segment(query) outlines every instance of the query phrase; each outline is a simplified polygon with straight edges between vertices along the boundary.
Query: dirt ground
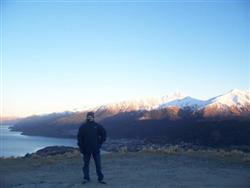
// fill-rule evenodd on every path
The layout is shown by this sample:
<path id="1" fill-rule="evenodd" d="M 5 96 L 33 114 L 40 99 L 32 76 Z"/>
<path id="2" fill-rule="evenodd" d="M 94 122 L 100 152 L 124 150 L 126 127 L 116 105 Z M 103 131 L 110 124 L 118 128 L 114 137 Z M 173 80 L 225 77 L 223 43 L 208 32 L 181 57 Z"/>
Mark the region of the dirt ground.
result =
<path id="1" fill-rule="evenodd" d="M 87 184 L 81 184 L 82 176 L 82 159 L 80 154 L 74 155 L 63 155 L 41 158 L 20 158 L 0 159 L 0 172 L 1 176 L 0 183 L 0 188 L 7 188 L 11 187 L 18 188 L 80 188 L 84 187 L 95 188 L 99 187 L 114 188 L 197 188 L 211 188 L 220 188 L 224 187 L 229 188 L 250 188 L 250 164 L 237 161 L 213 158 L 204 156 L 175 154 L 173 155 L 161 153 L 152 153 L 140 152 L 138 153 L 110 153 L 102 155 L 102 163 L 103 171 L 107 185 L 102 185 L 97 182 L 93 160 L 91 160 L 90 174 L 91 176 L 91 182 Z"/>

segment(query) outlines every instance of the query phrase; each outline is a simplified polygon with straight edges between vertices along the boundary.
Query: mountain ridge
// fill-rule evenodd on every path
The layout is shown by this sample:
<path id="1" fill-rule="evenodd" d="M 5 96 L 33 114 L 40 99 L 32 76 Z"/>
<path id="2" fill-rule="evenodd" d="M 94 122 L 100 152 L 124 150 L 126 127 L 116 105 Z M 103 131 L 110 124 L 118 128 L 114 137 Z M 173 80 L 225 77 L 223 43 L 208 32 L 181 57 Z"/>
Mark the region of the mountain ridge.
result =
<path id="1" fill-rule="evenodd" d="M 106 105 L 102 105 L 88 110 L 91 110 L 95 112 L 108 111 L 113 115 L 124 112 L 139 111 L 143 111 L 160 110 L 166 108 L 172 107 L 176 107 L 181 109 L 190 108 L 193 110 L 197 110 L 201 113 L 205 112 L 204 117 L 215 117 L 217 112 L 220 117 L 224 113 L 228 115 L 229 110 L 231 112 L 230 116 L 239 116 L 243 111 L 243 116 L 250 111 L 250 90 L 243 90 L 233 89 L 226 93 L 206 100 L 202 100 L 193 98 L 189 96 L 186 96 L 180 93 L 171 95 L 167 95 L 160 98 L 150 98 L 142 100 L 138 100 L 124 101 L 117 103 L 111 103 Z M 209 113 L 212 109 L 217 111 L 213 113 Z"/>
<path id="2" fill-rule="evenodd" d="M 75 137 L 77 133 L 79 126 L 85 122 L 87 112 L 91 110 L 95 112 L 96 121 L 102 124 L 107 130 L 109 136 L 115 138 L 152 138 L 159 137 L 167 142 L 191 142 L 197 144 L 213 145 L 250 144 L 250 116 L 249 91 L 241 91 L 231 90 L 230 92 L 207 100 L 202 101 L 187 96 L 179 95 L 172 97 L 169 94 L 165 99 L 133 101 L 129 101 L 106 105 L 101 105 L 95 108 L 89 109 L 85 111 L 70 113 L 54 113 L 42 116 L 33 116 L 25 118 L 15 124 L 11 129 L 15 131 L 20 131 L 24 134 L 29 135 L 33 135 L 57 137 Z M 162 107 L 162 100 L 167 105 Z"/>

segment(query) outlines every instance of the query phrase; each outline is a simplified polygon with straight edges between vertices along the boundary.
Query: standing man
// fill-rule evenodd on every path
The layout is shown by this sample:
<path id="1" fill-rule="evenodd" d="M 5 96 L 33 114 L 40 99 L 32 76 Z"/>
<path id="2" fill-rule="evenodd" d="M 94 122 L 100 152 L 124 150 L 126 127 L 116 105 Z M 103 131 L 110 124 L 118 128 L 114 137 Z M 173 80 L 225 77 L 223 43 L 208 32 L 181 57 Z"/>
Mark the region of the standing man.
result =
<path id="1" fill-rule="evenodd" d="M 83 159 L 84 163 L 83 170 L 84 177 L 83 182 L 84 184 L 90 181 L 89 172 L 89 164 L 91 156 L 93 156 L 96 168 L 96 172 L 98 177 L 98 182 L 102 184 L 106 184 L 105 180 L 103 182 L 104 176 L 101 169 L 101 162 L 100 149 L 103 143 L 105 142 L 106 138 L 106 130 L 99 124 L 94 121 L 94 112 L 88 112 L 86 118 L 86 122 L 81 125 L 79 129 L 77 137 L 78 141 L 78 144 L 80 151 L 83 155 Z"/>

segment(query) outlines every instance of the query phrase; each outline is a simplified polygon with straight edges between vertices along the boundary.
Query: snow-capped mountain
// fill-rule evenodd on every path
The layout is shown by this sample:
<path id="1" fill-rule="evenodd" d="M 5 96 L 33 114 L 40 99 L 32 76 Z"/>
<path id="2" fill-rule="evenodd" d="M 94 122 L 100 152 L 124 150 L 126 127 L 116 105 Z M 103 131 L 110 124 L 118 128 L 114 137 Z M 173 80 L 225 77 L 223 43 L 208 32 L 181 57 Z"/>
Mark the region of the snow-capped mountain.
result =
<path id="1" fill-rule="evenodd" d="M 201 114 L 205 117 L 232 116 L 237 116 L 241 115 L 245 116 L 250 114 L 250 90 L 242 90 L 234 89 L 226 93 L 218 96 L 207 100 L 201 100 L 193 98 L 189 96 L 184 95 L 180 92 L 158 98 L 148 98 L 132 100 L 125 101 L 103 105 L 97 107 L 90 110 L 95 111 L 100 116 L 104 118 L 106 117 L 125 112 L 161 110 L 168 109 L 170 110 L 174 108 L 176 112 L 177 108 L 179 110 L 188 108 L 190 112 L 190 109 Z"/>
<path id="2" fill-rule="evenodd" d="M 151 110 L 159 108 L 160 105 L 173 101 L 184 99 L 186 96 L 179 92 L 177 92 L 170 95 L 166 95 L 160 98 L 148 97 L 150 98 L 139 99 L 124 101 L 116 103 L 112 103 L 104 105 L 99 106 L 93 109 L 95 111 L 108 111 L 114 114 L 123 112 L 140 111 L 147 110 Z"/>
<path id="3" fill-rule="evenodd" d="M 181 99 L 174 100 L 166 103 L 161 104 L 159 107 L 160 108 L 175 107 L 183 108 L 188 106 L 189 107 L 194 108 L 198 108 L 203 106 L 208 103 L 207 102 L 207 101 L 196 99 L 188 96 L 186 97 L 185 97 Z"/>
<path id="4" fill-rule="evenodd" d="M 250 90 L 243 90 L 233 89 L 227 93 L 210 99 L 207 101 L 206 105 L 203 106 L 203 115 L 204 117 L 233 116 L 249 116 L 250 114 Z"/>
<path id="5" fill-rule="evenodd" d="M 225 94 L 212 98 L 208 100 L 208 104 L 206 105 L 215 105 L 213 104 L 221 105 L 229 107 L 233 106 L 242 107 L 243 107 L 250 104 L 250 90 L 242 90 L 234 89 Z"/>
<path id="6" fill-rule="evenodd" d="M 95 112 L 95 120 L 106 126 L 108 133 L 116 138 L 118 137 L 123 138 L 127 136 L 151 138 L 153 136 L 160 136 L 172 140 L 175 133 L 176 142 L 182 138 L 186 141 L 193 141 L 197 142 L 197 139 L 201 139 L 198 143 L 205 138 L 210 144 L 211 138 L 217 143 L 220 136 L 222 141 L 236 143 L 239 137 L 243 140 L 241 144 L 246 144 L 245 140 L 249 138 L 249 133 L 250 129 L 248 125 L 250 121 L 250 94 L 249 90 L 240 90 L 234 89 L 229 92 L 207 100 L 200 100 L 178 93 L 157 98 L 150 98 L 126 101 L 99 106 L 91 109 L 85 109 L 81 112 L 65 113 L 55 113 L 39 116 L 31 116 L 23 119 L 17 123 L 12 130 L 19 131 L 30 135 L 51 136 L 76 136 L 80 124 L 85 122 L 87 112 L 91 110 Z M 234 135 L 235 140 L 233 140 L 227 135 Z"/>

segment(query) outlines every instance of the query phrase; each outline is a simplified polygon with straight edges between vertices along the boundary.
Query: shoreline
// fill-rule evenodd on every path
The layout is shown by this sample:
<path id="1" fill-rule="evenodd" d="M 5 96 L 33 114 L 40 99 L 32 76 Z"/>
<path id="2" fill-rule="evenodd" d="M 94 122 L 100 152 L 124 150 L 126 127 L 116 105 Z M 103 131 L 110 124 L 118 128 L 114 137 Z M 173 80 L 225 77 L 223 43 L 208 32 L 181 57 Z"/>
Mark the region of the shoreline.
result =
<path id="1" fill-rule="evenodd" d="M 165 143 L 154 142 L 148 139 L 135 139 L 131 138 L 131 139 L 126 138 L 114 139 L 108 138 L 106 142 L 103 144 L 102 149 L 105 152 L 118 152 L 122 153 L 131 152 L 154 152 L 170 154 L 201 154 L 199 155 L 206 153 L 210 155 L 227 156 L 235 156 L 244 158 L 246 161 L 250 161 L 250 146 L 245 146 L 247 145 L 241 146 L 220 147 L 216 147 L 197 145 L 190 143 L 186 143 L 182 142 L 178 143 Z M 20 156 L 12 156 L 12 158 L 19 157 L 24 157 L 27 155 L 33 155 L 39 150 L 43 150 L 48 147 L 43 146 L 31 153 L 29 152 L 25 153 Z M 63 147 L 64 144 L 54 144 L 54 146 L 58 145 Z M 74 150 L 78 150 L 77 146 L 73 146 Z M 9 157 L 1 156 L 0 158 L 7 158 Z M 57 137 L 48 137 L 51 138 L 59 138 Z M 45 136 L 37 136 L 41 138 Z M 10 131 L 13 132 L 18 132 L 16 131 Z M 62 139 L 67 139 L 66 137 Z"/>
<path id="2" fill-rule="evenodd" d="M 228 145 L 230 146 L 224 145 L 204 145 L 191 143 L 187 143 L 182 141 L 175 143 L 177 142 L 164 142 L 162 143 L 154 140 L 154 138 L 129 138 L 125 137 L 119 138 L 112 138 L 114 137 L 106 139 L 109 143 L 107 144 L 110 146 L 106 146 L 109 148 L 104 148 L 107 150 L 114 150 L 118 151 L 120 149 L 116 146 L 126 147 L 131 151 L 138 151 L 142 149 L 144 147 L 148 147 L 146 148 L 152 147 L 155 149 L 159 148 L 160 149 L 165 147 L 174 146 L 178 146 L 184 149 L 191 149 L 195 150 L 204 149 L 210 149 L 214 150 L 215 149 L 220 150 L 224 150 L 228 151 L 233 150 L 237 150 L 245 152 L 250 152 L 250 145 Z M 12 129 L 11 130 L 11 126 L 9 126 L 9 130 L 12 132 L 17 132 L 24 136 L 32 136 L 40 138 L 46 138 L 65 139 L 69 139 L 69 140 L 73 139 L 77 139 L 76 135 L 64 135 L 66 136 L 58 135 L 59 136 L 51 135 L 36 134 L 30 133 L 25 133 L 21 131 L 16 131 Z M 113 147 L 112 144 L 117 145 L 110 149 L 111 148 L 108 147 Z M 126 145 L 129 144 L 129 146 Z"/>

